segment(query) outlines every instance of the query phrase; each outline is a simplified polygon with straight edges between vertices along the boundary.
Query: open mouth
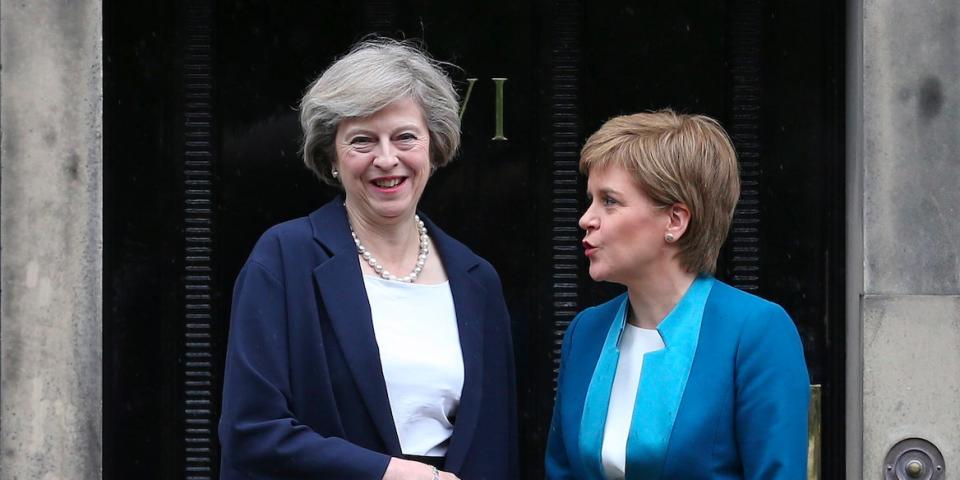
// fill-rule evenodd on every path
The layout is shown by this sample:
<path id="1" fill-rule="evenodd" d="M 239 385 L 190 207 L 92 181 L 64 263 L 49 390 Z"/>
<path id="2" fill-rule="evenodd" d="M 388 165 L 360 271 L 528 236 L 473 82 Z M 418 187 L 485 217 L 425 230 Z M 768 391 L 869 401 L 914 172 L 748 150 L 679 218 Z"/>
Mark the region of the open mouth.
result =
<path id="1" fill-rule="evenodd" d="M 383 189 L 394 189 L 406 181 L 406 177 L 385 177 L 373 180 L 371 183 L 378 188 Z"/>

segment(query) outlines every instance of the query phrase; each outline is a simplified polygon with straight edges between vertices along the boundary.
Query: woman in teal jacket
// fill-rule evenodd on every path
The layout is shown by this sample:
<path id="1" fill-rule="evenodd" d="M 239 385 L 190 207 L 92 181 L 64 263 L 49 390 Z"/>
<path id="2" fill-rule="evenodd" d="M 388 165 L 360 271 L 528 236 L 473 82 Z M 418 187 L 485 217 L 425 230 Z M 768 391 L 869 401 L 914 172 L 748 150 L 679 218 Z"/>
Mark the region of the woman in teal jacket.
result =
<path id="1" fill-rule="evenodd" d="M 593 280 L 625 284 L 628 292 L 608 302 L 581 312 L 569 326 L 564 340 L 556 400 L 546 456 L 548 479 L 805 479 L 806 472 L 807 418 L 809 382 L 799 335 L 789 316 L 777 305 L 724 284 L 711 277 L 740 193 L 735 153 L 727 135 L 716 121 L 704 116 L 679 115 L 667 110 L 613 118 L 586 141 L 579 167 L 588 177 L 589 207 L 579 222 L 586 233 L 583 243 Z"/>

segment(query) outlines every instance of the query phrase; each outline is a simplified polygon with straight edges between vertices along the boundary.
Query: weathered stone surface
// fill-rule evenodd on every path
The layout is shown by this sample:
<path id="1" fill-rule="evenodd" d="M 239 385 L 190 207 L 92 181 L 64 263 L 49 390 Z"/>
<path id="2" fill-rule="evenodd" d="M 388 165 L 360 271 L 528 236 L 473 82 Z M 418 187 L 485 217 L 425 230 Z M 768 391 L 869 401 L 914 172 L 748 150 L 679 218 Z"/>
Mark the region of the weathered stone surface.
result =
<path id="1" fill-rule="evenodd" d="M 865 292 L 892 294 L 960 294 L 960 134 L 960 56 L 960 3 L 953 0 L 933 0 L 921 4 L 891 0 L 863 0 L 863 190 Z"/>
<path id="2" fill-rule="evenodd" d="M 0 266 L 0 439 L 0 477 L 7 479 L 99 478 L 101 474 L 101 271 L 102 225 L 101 162 L 102 73 L 101 62 L 101 2 L 89 0 L 56 1 L 40 0 L 27 2 L 0 0 L 0 132 Z"/>
<path id="3" fill-rule="evenodd" d="M 864 424 L 863 429 L 864 459 L 863 478 L 881 478 L 884 458 L 891 447 L 901 440 L 914 437 L 924 438 L 935 444 L 943 454 L 949 474 L 960 465 L 960 393 L 960 296 L 868 296 L 863 299 L 863 408 Z"/>

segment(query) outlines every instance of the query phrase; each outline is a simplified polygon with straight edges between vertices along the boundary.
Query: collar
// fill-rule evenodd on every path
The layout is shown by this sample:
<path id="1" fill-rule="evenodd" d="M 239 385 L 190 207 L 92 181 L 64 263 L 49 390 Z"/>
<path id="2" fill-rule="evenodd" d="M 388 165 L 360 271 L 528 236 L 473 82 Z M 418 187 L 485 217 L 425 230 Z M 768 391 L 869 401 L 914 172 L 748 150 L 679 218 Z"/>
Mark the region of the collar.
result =
<path id="1" fill-rule="evenodd" d="M 344 205 L 344 198 L 342 194 L 309 215 L 310 222 L 314 239 L 325 249 L 330 256 L 347 253 L 353 256 L 356 252 L 356 247 L 352 240 L 346 209 Z M 468 248 L 448 235 L 434 224 L 423 212 L 418 210 L 417 213 L 425 225 L 431 238 L 443 261 L 443 265 L 449 276 L 452 271 L 467 272 L 477 267 L 480 263 L 480 258 Z"/>
<path id="2" fill-rule="evenodd" d="M 715 280 L 709 276 L 698 276 L 678 303 L 657 328 L 666 347 L 645 355 L 627 443 L 626 479 L 660 479 L 672 430 L 698 345 L 700 328 L 707 299 Z M 591 478 L 600 479 L 605 478 L 601 457 L 604 432 L 612 387 L 619 359 L 619 344 L 626 322 L 628 297 L 624 294 L 618 311 L 610 327 L 587 391 L 580 430 L 579 445 L 583 461 Z"/>

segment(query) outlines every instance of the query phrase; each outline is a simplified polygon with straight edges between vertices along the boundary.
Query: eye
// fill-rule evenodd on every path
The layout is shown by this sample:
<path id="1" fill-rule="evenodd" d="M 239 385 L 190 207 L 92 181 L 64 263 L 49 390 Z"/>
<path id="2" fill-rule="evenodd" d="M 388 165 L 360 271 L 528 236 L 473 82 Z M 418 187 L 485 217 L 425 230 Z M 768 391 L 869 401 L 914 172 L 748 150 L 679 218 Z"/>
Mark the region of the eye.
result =
<path id="1" fill-rule="evenodd" d="M 619 202 L 611 197 L 609 196 L 604 195 L 601 199 L 602 204 L 605 206 L 613 206 L 619 204 Z"/>
<path id="2" fill-rule="evenodd" d="M 358 152 L 362 153 L 366 153 L 370 151 L 374 145 L 374 141 L 372 137 L 362 135 L 358 135 L 349 139 L 348 142 L 349 147 Z"/>
<path id="3" fill-rule="evenodd" d="M 411 132 L 405 132 L 400 134 L 395 137 L 396 141 L 403 144 L 410 144 L 418 140 L 418 136 Z"/>

